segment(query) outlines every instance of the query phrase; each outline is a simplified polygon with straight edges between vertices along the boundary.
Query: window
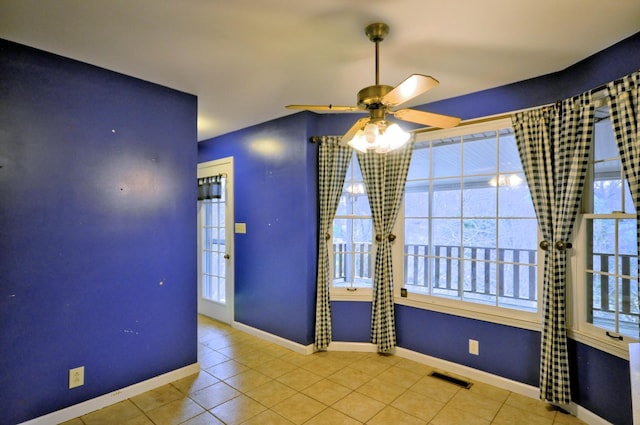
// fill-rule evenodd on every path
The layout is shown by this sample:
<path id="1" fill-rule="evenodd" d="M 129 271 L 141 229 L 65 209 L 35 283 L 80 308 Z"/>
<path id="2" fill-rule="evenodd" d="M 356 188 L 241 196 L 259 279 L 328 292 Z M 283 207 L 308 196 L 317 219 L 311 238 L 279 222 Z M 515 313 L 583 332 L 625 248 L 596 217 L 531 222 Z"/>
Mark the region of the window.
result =
<path id="1" fill-rule="evenodd" d="M 332 257 L 332 294 L 337 295 L 349 293 L 358 293 L 355 295 L 366 295 L 372 286 L 374 265 L 373 223 L 369 203 L 357 158 L 354 152 L 346 175 L 342 194 L 333 224 Z"/>
<path id="2" fill-rule="evenodd" d="M 536 217 L 509 119 L 477 125 L 433 132 L 415 143 L 405 191 L 403 225 L 403 236 L 404 261 L 402 285 L 412 300 L 454 306 L 458 308 L 489 312 L 496 308 L 502 308 L 500 315 L 520 317 L 529 314 L 529 320 L 538 316 L 538 230 Z"/>
<path id="3" fill-rule="evenodd" d="M 582 247 L 579 268 L 575 273 L 578 293 L 579 330 L 606 343 L 625 347 L 629 340 L 637 340 L 639 335 L 638 281 L 638 260 L 636 226 L 636 212 L 630 192 L 628 183 L 624 177 L 615 138 L 609 117 L 608 106 L 597 109 L 594 141 L 589 170 L 589 180 L 583 199 L 583 208 L 578 239 L 578 247 Z"/>

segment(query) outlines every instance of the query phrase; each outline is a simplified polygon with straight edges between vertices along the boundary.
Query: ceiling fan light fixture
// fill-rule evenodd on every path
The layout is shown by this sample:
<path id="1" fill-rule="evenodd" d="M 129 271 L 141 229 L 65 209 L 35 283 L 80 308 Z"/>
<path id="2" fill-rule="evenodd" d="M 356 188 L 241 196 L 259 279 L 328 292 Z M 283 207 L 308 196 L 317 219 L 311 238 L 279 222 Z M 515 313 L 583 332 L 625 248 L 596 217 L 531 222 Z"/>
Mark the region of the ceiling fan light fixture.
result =
<path id="1" fill-rule="evenodd" d="M 410 138 L 410 134 L 401 129 L 397 124 L 382 120 L 377 121 L 369 121 L 363 128 L 358 130 L 353 138 L 347 142 L 348 145 L 357 150 L 364 153 L 370 150 L 380 153 L 386 153 L 401 147 L 408 142 Z"/>

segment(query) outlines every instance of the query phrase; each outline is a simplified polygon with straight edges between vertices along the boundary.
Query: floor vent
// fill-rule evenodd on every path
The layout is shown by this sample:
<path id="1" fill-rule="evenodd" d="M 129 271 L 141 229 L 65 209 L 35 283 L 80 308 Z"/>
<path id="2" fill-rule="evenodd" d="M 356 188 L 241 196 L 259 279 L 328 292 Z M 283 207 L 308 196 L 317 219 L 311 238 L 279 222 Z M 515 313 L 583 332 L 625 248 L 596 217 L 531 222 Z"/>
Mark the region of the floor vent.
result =
<path id="1" fill-rule="evenodd" d="M 444 373 L 434 372 L 433 372 L 429 375 L 432 377 L 443 380 L 461 387 L 467 389 L 471 388 L 473 384 L 467 381 L 443 374 Z"/>

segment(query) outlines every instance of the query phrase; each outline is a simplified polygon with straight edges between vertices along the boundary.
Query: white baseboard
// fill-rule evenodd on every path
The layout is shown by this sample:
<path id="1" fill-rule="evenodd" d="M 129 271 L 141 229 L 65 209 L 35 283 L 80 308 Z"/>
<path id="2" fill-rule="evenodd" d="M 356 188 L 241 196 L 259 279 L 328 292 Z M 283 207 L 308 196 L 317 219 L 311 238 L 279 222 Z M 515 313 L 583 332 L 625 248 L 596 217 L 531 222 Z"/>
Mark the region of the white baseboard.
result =
<path id="1" fill-rule="evenodd" d="M 327 348 L 327 351 L 340 351 L 363 352 L 369 352 L 373 353 L 377 352 L 377 346 L 371 343 L 353 342 L 340 342 L 332 341 Z"/>
<path id="2" fill-rule="evenodd" d="M 60 410 L 51 413 L 22 423 L 21 425 L 47 425 L 61 423 L 103 408 L 175 381 L 199 372 L 200 368 L 199 363 L 195 363 L 169 372 L 115 391 Z"/>
<path id="3" fill-rule="evenodd" d="M 306 346 L 286 339 L 239 322 L 234 321 L 231 325 L 232 327 L 259 338 L 276 344 L 289 349 L 295 352 L 306 355 L 314 353 L 314 346 L 311 344 Z"/>

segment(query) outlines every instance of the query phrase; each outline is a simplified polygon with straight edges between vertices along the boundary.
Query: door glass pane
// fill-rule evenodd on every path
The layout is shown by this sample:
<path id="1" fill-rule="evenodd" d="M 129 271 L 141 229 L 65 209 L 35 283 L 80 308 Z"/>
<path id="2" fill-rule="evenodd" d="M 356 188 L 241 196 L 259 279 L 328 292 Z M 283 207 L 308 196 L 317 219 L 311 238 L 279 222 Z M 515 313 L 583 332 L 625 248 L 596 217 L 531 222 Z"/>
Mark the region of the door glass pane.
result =
<path id="1" fill-rule="evenodd" d="M 202 207 L 204 210 L 204 222 L 201 230 L 203 243 L 202 260 L 202 297 L 208 300 L 223 304 L 226 302 L 225 285 L 226 280 L 225 275 L 226 260 L 225 256 L 227 251 L 225 240 L 226 206 L 226 201 L 225 190 L 226 186 L 224 177 L 221 184 L 222 191 L 222 195 L 220 199 L 209 199 L 202 201 Z"/>

